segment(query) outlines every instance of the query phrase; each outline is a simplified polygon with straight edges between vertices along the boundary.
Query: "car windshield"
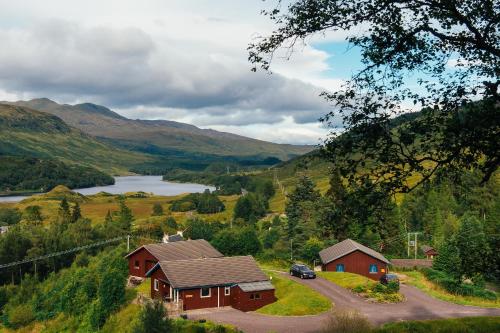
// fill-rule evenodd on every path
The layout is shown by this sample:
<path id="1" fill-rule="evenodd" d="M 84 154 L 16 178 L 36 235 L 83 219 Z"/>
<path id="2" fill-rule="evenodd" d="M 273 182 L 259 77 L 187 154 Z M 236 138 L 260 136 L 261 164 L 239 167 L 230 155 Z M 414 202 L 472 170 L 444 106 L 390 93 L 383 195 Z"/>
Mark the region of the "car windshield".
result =
<path id="1" fill-rule="evenodd" d="M 298 268 L 299 270 L 304 271 L 308 271 L 310 270 L 307 266 L 303 265 L 299 265 Z"/>
<path id="2" fill-rule="evenodd" d="M 392 274 L 388 274 L 387 277 L 387 279 L 392 279 L 390 280 L 394 279 L 397 279 L 397 275 Z"/>

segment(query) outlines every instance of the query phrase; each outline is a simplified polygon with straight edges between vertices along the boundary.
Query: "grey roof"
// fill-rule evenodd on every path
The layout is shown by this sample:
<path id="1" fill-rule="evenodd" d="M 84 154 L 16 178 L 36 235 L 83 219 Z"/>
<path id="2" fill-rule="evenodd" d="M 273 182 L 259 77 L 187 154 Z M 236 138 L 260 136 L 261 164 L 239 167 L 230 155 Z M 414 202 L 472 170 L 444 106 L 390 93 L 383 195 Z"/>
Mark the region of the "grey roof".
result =
<path id="1" fill-rule="evenodd" d="M 173 234 L 175 235 L 167 235 L 167 238 L 168 242 L 172 242 L 183 241 L 184 239 L 182 235 L 178 234 Z"/>
<path id="2" fill-rule="evenodd" d="M 150 276 L 156 269 L 160 268 L 173 288 L 178 288 L 185 289 L 206 286 L 228 285 L 252 282 L 269 281 L 269 279 L 260 269 L 252 256 L 238 256 L 236 257 L 227 257 L 169 261 L 162 261 L 156 264 L 145 276 Z"/>
<path id="3" fill-rule="evenodd" d="M 128 254 L 126 257 L 130 256 L 143 248 L 149 252 L 159 261 L 167 261 L 182 260 L 203 258 L 222 257 L 224 256 L 205 240 L 201 239 L 197 240 L 178 241 L 169 243 L 163 243 L 143 245 L 134 251 Z"/>
<path id="4" fill-rule="evenodd" d="M 347 239 L 343 241 L 325 249 L 319 252 L 320 258 L 323 264 L 326 264 L 337 259 L 342 257 L 355 251 L 360 251 L 366 254 L 384 262 L 388 264 L 391 263 L 383 255 L 369 248 L 350 239 Z"/>
<path id="5" fill-rule="evenodd" d="M 434 248 L 426 245 L 422 245 L 421 247 L 422 251 L 426 253 L 426 252 L 433 251 L 437 251 Z"/>
<path id="6" fill-rule="evenodd" d="M 271 282 L 269 281 L 258 281 L 260 282 L 240 283 L 237 285 L 245 292 L 261 291 L 268 290 L 273 290 L 275 289 Z"/>

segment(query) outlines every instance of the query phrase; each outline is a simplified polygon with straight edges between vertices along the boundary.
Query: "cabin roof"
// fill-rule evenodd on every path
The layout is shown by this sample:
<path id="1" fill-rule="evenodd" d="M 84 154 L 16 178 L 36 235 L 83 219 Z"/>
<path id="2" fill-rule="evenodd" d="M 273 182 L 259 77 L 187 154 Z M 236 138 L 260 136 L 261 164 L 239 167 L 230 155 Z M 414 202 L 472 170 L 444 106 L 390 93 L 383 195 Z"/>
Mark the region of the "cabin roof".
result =
<path id="1" fill-rule="evenodd" d="M 150 276 L 156 269 L 161 269 L 169 282 L 173 288 L 182 289 L 186 289 L 207 286 L 216 286 L 269 281 L 269 279 L 259 267 L 252 256 L 236 256 L 234 257 L 227 257 L 169 261 L 161 261 L 154 266 L 145 276 Z"/>
<path id="2" fill-rule="evenodd" d="M 367 247 L 350 239 L 345 240 L 327 248 L 319 252 L 320 258 L 323 264 L 326 264 L 351 253 L 355 251 L 360 251 L 370 256 L 388 264 L 390 263 L 382 254 Z"/>
<path id="3" fill-rule="evenodd" d="M 127 255 L 126 258 L 127 258 L 142 249 L 146 249 L 149 252 L 159 261 L 170 261 L 218 257 L 222 257 L 223 255 L 213 247 L 210 243 L 202 239 L 197 240 L 177 241 L 176 242 L 151 244 L 144 245 L 135 250 Z"/>

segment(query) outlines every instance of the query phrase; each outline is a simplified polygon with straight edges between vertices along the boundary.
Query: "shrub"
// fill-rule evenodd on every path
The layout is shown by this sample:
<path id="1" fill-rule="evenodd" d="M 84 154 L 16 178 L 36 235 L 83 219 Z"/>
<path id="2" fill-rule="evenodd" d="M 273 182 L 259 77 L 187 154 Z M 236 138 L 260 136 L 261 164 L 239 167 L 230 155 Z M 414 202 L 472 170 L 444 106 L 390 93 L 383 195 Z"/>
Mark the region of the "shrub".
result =
<path id="1" fill-rule="evenodd" d="M 353 292 L 358 293 L 362 293 L 366 291 L 366 287 L 362 285 L 357 285 L 359 286 L 355 286 L 352 290 Z"/>
<path id="2" fill-rule="evenodd" d="M 387 284 L 387 292 L 390 293 L 395 293 L 399 292 L 400 287 L 399 283 L 392 281 Z"/>
<path id="3" fill-rule="evenodd" d="M 24 304 L 11 308 L 8 312 L 8 317 L 9 323 L 12 327 L 16 328 L 28 325 L 30 323 L 35 319 L 34 314 L 32 310 L 30 305 L 26 304 Z"/>
<path id="4" fill-rule="evenodd" d="M 349 311 L 337 310 L 328 321 L 326 325 L 319 333 L 365 333 L 370 332 L 372 328 L 368 320 L 356 311 Z"/>
<path id="5" fill-rule="evenodd" d="M 373 292 L 386 293 L 387 289 L 387 287 L 380 283 L 377 283 L 373 288 L 372 290 Z"/>

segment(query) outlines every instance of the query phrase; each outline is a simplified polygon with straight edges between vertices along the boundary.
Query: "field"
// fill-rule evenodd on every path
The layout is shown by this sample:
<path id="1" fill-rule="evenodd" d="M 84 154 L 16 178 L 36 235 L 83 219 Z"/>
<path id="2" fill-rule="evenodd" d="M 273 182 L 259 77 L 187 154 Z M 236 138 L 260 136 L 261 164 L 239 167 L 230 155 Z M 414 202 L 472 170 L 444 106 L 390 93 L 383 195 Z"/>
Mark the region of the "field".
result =
<path id="1" fill-rule="evenodd" d="M 98 224 L 103 222 L 108 211 L 117 211 L 119 208 L 118 197 L 99 194 L 88 196 L 82 196 L 68 190 L 57 186 L 53 191 L 43 195 L 39 195 L 28 198 L 18 203 L 0 203 L 0 207 L 16 207 L 23 211 L 27 206 L 36 205 L 41 207 L 45 223 L 56 217 L 61 198 L 65 195 L 74 200 L 79 202 L 83 217 L 91 219 L 93 224 Z M 149 195 L 145 197 L 133 197 L 131 193 L 126 200 L 127 206 L 131 209 L 135 219 L 135 225 L 147 223 L 151 219 L 163 219 L 167 216 L 171 216 L 175 218 L 177 222 L 183 223 L 189 218 L 197 215 L 209 222 L 213 221 L 228 222 L 232 217 L 232 213 L 239 196 L 235 195 L 231 196 L 220 196 L 221 201 L 223 202 L 226 208 L 223 212 L 212 214 L 199 214 L 195 212 L 170 212 L 169 210 L 172 202 L 186 195 L 184 194 L 173 196 L 161 196 Z M 162 217 L 151 217 L 153 206 L 156 203 L 161 203 L 165 216 Z"/>
<path id="2" fill-rule="evenodd" d="M 403 272 L 398 274 L 401 280 L 407 284 L 414 286 L 433 297 L 445 301 L 463 305 L 486 307 L 500 308 L 500 298 L 495 301 L 483 299 L 482 298 L 467 296 L 455 295 L 450 293 L 426 279 L 422 273 L 418 271 L 410 271 L 408 272 Z"/>
<path id="3" fill-rule="evenodd" d="M 485 333 L 500 332 L 500 317 L 469 317 L 471 318 L 450 319 L 415 321 L 408 321 L 396 323 L 389 323 L 378 329 L 373 330 L 373 333 Z"/>
<path id="4" fill-rule="evenodd" d="M 327 311 L 331 308 L 332 304 L 327 298 L 307 287 L 282 276 L 277 273 L 269 273 L 272 278 L 272 282 L 276 289 L 275 294 L 278 299 L 275 303 L 270 304 L 256 311 L 259 313 L 271 315 L 292 316 L 309 315 L 318 314 Z"/>

